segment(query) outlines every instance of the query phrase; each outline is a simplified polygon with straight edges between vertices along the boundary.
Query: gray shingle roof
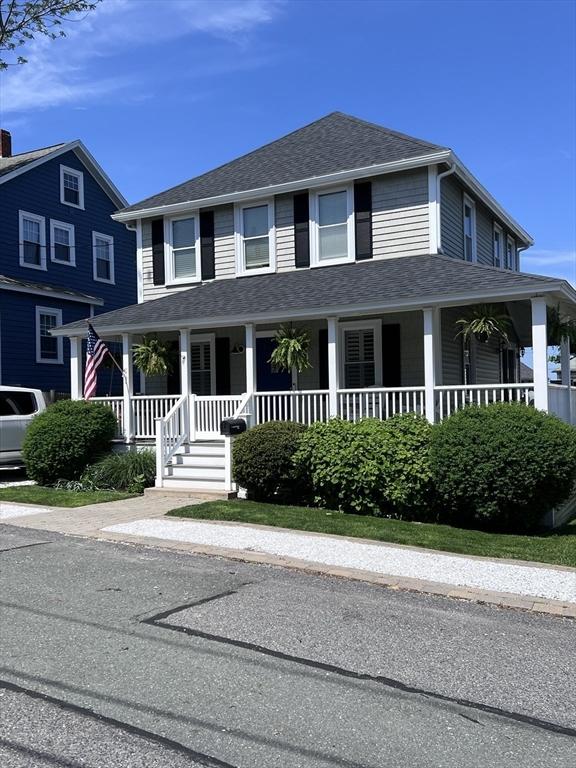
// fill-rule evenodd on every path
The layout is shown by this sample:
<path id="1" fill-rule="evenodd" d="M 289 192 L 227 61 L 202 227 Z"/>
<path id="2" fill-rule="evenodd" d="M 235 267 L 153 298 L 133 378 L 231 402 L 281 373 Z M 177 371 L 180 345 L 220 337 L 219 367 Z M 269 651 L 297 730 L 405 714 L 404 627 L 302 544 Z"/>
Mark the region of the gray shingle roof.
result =
<path id="1" fill-rule="evenodd" d="M 59 149 L 65 145 L 61 143 L 55 145 L 19 154 L 4 158 L 0 158 L 0 177 L 45 156 Z"/>
<path id="2" fill-rule="evenodd" d="M 433 154 L 446 148 L 411 137 L 339 112 L 334 112 L 304 127 L 202 175 L 123 209 L 128 212 L 234 193 L 321 176 L 332 173 Z"/>
<path id="3" fill-rule="evenodd" d="M 212 281 L 156 300 L 130 306 L 94 317 L 94 326 L 100 331 L 136 328 L 150 330 L 171 324 L 175 327 L 201 325 L 211 322 L 234 325 L 253 321 L 265 315 L 280 320 L 289 319 L 292 313 L 326 316 L 330 309 L 338 307 L 344 313 L 360 306 L 395 307 L 404 303 L 419 302 L 423 305 L 428 301 L 440 297 L 445 300 L 481 292 L 486 300 L 507 291 L 512 293 L 550 291 L 562 281 L 537 275 L 521 274 L 464 262 L 441 256 L 409 256 L 382 260 L 363 261 L 339 266 L 305 269 L 282 273 Z M 85 323 L 79 322 L 64 326 L 67 331 L 85 330 Z"/>
<path id="4" fill-rule="evenodd" d="M 77 299 L 90 300 L 96 303 L 102 303 L 102 299 L 98 297 L 63 287 L 45 283 L 26 281 L 6 276 L 0 274 L 0 291 L 3 287 L 10 288 L 24 288 L 49 294 L 51 293 L 68 295 L 71 300 Z"/>

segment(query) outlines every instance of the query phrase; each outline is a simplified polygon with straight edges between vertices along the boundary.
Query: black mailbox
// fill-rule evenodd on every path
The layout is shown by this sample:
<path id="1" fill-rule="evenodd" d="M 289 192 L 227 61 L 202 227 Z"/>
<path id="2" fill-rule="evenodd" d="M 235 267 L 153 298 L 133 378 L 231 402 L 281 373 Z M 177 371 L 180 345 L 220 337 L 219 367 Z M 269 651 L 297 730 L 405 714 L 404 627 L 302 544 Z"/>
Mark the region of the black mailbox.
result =
<path id="1" fill-rule="evenodd" d="M 234 419 L 232 418 L 228 418 L 221 421 L 220 428 L 220 434 L 224 436 L 233 436 L 238 435 L 246 431 L 247 426 L 245 420 L 240 418 Z"/>

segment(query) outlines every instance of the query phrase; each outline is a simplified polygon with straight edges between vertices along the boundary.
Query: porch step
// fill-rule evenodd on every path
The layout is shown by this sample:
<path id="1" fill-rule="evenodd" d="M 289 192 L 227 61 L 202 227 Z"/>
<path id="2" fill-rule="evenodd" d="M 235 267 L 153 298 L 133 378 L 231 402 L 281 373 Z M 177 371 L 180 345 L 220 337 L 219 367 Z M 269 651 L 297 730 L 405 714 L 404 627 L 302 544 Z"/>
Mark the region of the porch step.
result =
<path id="1" fill-rule="evenodd" d="M 200 492 L 213 492 L 228 493 L 225 489 L 225 485 L 223 480 L 197 478 L 193 479 L 185 477 L 175 477 L 167 475 L 163 479 L 163 485 L 165 490 L 180 489 L 191 491 L 196 490 Z"/>
<path id="2" fill-rule="evenodd" d="M 211 490 L 204 487 L 195 488 L 188 485 L 184 487 L 177 485 L 171 485 L 175 481 L 167 480 L 165 486 L 161 488 L 154 487 L 148 488 L 144 491 L 145 496 L 159 496 L 172 497 L 180 499 L 202 499 L 206 501 L 215 500 L 231 499 L 237 496 L 236 492 L 229 491 Z"/>
<path id="3" fill-rule="evenodd" d="M 224 466 L 220 467 L 216 466 L 198 466 L 194 464 L 185 466 L 176 464 L 166 465 L 165 472 L 165 477 L 184 478 L 192 480 L 201 480 L 218 481 L 224 484 Z"/>
<path id="4" fill-rule="evenodd" d="M 224 456 L 224 441 L 197 441 L 192 443 L 181 446 L 175 455 L 196 456 Z"/>
<path id="5" fill-rule="evenodd" d="M 169 466 L 188 467 L 206 467 L 218 469 L 223 472 L 225 464 L 225 459 L 224 454 L 220 455 L 215 454 L 203 455 L 197 454 L 199 455 L 181 454 L 177 453 L 172 458 Z"/>

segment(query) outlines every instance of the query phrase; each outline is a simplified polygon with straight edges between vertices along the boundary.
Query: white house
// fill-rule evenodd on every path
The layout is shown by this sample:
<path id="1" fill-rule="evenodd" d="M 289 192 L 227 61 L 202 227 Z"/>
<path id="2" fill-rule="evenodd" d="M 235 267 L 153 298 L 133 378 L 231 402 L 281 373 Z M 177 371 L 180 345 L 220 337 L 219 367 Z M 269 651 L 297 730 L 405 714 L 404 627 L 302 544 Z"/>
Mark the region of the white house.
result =
<path id="1" fill-rule="evenodd" d="M 569 420 L 576 418 L 576 390 L 569 388 L 569 347 L 563 343 L 561 385 L 549 385 L 547 370 L 547 306 L 560 307 L 563 314 L 576 316 L 576 292 L 566 281 L 520 272 L 520 253 L 532 244 L 531 237 L 496 201 L 450 150 L 337 112 L 181 185 L 116 212 L 112 217 L 137 231 L 139 304 L 93 317 L 94 327 L 104 339 L 122 339 L 126 385 L 123 397 L 106 399 L 118 414 L 126 441 L 157 438 L 158 486 L 230 490 L 229 441 L 219 436 L 220 420 L 244 415 L 252 425 L 275 418 L 308 422 L 338 416 L 346 419 L 385 418 L 397 412 L 419 412 L 433 422 L 470 403 L 518 400 Z M 133 344 L 150 331 L 157 333 L 179 351 L 179 365 L 173 375 L 141 381 L 141 395 L 133 395 L 131 355 Z M 455 324 L 473 304 L 498 304 L 511 320 L 510 343 L 463 344 Z M 276 329 L 286 322 L 310 331 L 312 367 L 300 375 L 274 371 L 269 361 Z M 54 331 L 71 338 L 73 396 L 81 398 L 82 378 L 81 342 L 86 324 L 78 321 Z M 520 356 L 524 347 L 533 347 L 533 382 L 520 381 Z"/>

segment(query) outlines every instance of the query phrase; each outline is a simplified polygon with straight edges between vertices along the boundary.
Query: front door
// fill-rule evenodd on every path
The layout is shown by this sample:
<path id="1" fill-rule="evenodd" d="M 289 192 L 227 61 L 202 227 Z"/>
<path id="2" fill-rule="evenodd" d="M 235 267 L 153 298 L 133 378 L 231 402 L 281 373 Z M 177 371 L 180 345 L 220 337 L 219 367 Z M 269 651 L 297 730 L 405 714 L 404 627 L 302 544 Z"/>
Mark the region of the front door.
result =
<path id="1" fill-rule="evenodd" d="M 273 337 L 258 337 L 256 340 L 256 387 L 257 391 L 290 391 L 292 387 L 292 376 L 291 372 L 273 370 L 272 365 L 269 361 L 276 344 Z"/>

